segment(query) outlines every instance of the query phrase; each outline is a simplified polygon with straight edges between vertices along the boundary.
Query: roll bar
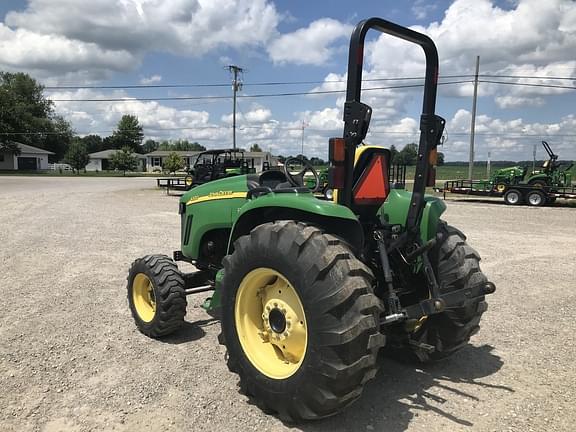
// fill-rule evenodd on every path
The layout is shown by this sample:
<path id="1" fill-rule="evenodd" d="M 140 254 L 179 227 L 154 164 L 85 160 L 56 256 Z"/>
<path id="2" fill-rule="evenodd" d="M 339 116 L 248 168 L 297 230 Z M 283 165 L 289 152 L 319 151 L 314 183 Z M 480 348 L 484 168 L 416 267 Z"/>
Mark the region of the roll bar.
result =
<path id="1" fill-rule="evenodd" d="M 346 100 L 344 108 L 345 170 L 344 190 L 338 196 L 338 202 L 349 207 L 352 205 L 353 172 L 356 147 L 361 144 L 367 133 L 372 110 L 369 106 L 360 102 L 362 85 L 362 74 L 364 55 L 364 44 L 366 35 L 369 30 L 373 29 L 416 44 L 422 47 L 426 60 L 426 68 L 422 112 L 420 122 L 420 138 L 413 193 L 406 223 L 407 231 L 417 232 L 424 206 L 424 195 L 428 178 L 430 154 L 440 141 L 443 132 L 445 121 L 440 117 L 435 115 L 435 109 L 437 90 L 438 68 L 438 56 L 435 44 L 428 36 L 380 18 L 373 17 L 360 22 L 353 31 L 350 42 L 349 55 Z"/>
<path id="2" fill-rule="evenodd" d="M 542 144 L 545 150 L 548 154 L 550 159 L 556 160 L 558 157 L 558 156 L 554 154 L 550 146 L 546 141 L 542 141 Z"/>

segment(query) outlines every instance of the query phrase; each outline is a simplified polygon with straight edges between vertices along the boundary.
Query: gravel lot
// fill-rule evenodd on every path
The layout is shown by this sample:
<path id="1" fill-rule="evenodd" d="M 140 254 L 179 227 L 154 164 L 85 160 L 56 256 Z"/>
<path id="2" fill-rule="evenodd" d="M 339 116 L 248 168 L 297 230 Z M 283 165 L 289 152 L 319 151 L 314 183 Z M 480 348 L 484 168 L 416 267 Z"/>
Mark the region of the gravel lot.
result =
<path id="1" fill-rule="evenodd" d="M 576 208 L 540 208 L 510 207 L 497 203 L 452 201 L 444 218 L 464 231 L 483 258 L 483 269 L 499 290 L 489 298 L 490 308 L 484 316 L 483 327 L 470 346 L 446 362 L 423 368 L 383 359 L 377 377 L 369 383 L 361 400 L 346 412 L 328 420 L 292 427 L 264 414 L 238 392 L 236 376 L 226 371 L 223 348 L 216 343 L 220 327 L 199 308 L 204 296 L 189 297 L 188 325 L 174 336 L 163 341 L 150 340 L 136 331 L 128 310 L 125 292 L 125 277 L 132 259 L 150 253 L 170 253 L 179 248 L 179 222 L 176 199 L 154 189 L 155 180 L 138 178 L 84 178 L 0 177 L 0 431 L 12 431 L 191 430 L 195 431 L 294 430 L 325 432 L 354 431 L 573 431 L 576 420 L 575 314 L 576 294 Z"/>

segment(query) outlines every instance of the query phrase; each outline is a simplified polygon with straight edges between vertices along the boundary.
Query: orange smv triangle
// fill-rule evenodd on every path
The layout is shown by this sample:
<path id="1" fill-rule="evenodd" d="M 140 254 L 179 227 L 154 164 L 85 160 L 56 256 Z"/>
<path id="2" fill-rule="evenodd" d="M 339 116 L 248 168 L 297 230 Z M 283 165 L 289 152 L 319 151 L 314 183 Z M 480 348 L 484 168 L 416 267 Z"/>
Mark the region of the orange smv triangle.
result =
<path id="1" fill-rule="evenodd" d="M 357 204 L 381 204 L 386 198 L 388 194 L 388 186 L 386 166 L 385 160 L 383 155 L 376 155 L 371 161 L 369 165 L 364 171 L 354 188 L 354 202 Z"/>

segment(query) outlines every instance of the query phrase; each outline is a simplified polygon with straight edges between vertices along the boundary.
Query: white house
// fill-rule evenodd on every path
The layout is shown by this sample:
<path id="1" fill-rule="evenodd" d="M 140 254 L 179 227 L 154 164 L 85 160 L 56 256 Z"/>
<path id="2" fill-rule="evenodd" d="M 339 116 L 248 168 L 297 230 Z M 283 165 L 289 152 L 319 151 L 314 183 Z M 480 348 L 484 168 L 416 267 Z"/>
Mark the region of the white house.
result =
<path id="1" fill-rule="evenodd" d="M 116 149 L 109 150 L 105 150 L 89 154 L 90 159 L 88 165 L 85 167 L 86 171 L 105 171 L 112 170 L 111 166 L 110 161 L 112 154 L 119 150 Z M 134 154 L 138 159 L 138 166 L 137 171 L 145 171 L 146 163 L 146 156 L 139 154 Z"/>
<path id="2" fill-rule="evenodd" d="M 0 153 L 0 170 L 48 170 L 48 155 L 54 155 L 54 153 L 49 151 L 24 144 L 16 143 L 20 150 L 20 154 L 16 155 L 6 152 Z"/>
<path id="3" fill-rule="evenodd" d="M 162 171 L 163 162 L 171 153 L 175 153 L 184 158 L 186 165 L 190 166 L 194 164 L 196 160 L 196 156 L 202 152 L 198 151 L 174 151 L 156 150 L 156 151 L 146 154 L 146 168 L 148 172 Z M 270 152 L 243 152 L 245 159 L 249 160 L 254 159 L 254 167 L 258 173 L 263 170 L 265 162 L 270 166 L 277 166 L 277 157 L 272 156 Z"/>

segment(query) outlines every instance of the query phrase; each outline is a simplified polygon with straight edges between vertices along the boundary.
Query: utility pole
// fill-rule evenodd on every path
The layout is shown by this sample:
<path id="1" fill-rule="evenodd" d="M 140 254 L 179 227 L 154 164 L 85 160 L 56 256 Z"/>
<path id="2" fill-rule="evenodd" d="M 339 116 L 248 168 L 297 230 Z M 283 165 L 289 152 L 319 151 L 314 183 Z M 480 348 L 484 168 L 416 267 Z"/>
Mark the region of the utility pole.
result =
<path id="1" fill-rule="evenodd" d="M 244 72 L 243 68 L 235 65 L 229 65 L 228 69 L 233 75 L 233 83 L 232 81 L 233 87 L 233 149 L 236 149 L 236 108 L 237 92 L 242 89 L 242 82 L 238 79 L 238 75 Z"/>
<path id="2" fill-rule="evenodd" d="M 536 171 L 535 170 L 535 166 L 536 160 L 537 147 L 536 144 L 534 144 L 533 149 L 533 161 L 532 172 Z"/>
<path id="3" fill-rule="evenodd" d="M 301 155 L 304 156 L 304 134 L 305 128 L 309 125 L 303 120 L 302 119 L 301 126 L 302 133 L 301 136 Z"/>
<path id="4" fill-rule="evenodd" d="M 476 113 L 477 100 L 478 78 L 479 72 L 480 56 L 477 56 L 476 60 L 476 64 L 474 84 L 473 101 L 471 122 L 470 141 L 469 164 L 469 180 L 472 181 L 473 179 L 474 152 L 475 125 Z"/>
<path id="5" fill-rule="evenodd" d="M 491 177 L 490 176 L 491 166 L 491 153 L 492 152 L 488 151 L 487 168 L 487 178 Z"/>

